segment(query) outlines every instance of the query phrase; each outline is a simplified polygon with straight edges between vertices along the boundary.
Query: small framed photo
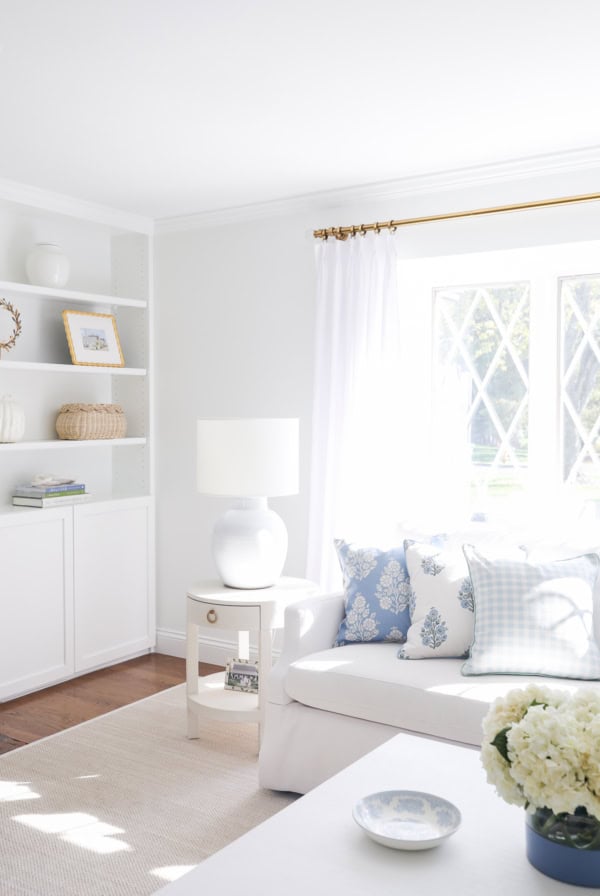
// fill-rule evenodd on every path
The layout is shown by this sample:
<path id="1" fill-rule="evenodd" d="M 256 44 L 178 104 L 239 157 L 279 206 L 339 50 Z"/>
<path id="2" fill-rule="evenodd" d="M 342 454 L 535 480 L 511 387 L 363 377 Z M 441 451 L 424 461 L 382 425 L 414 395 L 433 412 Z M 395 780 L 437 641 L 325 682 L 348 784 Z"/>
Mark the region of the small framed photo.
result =
<path id="1" fill-rule="evenodd" d="M 111 314 L 94 313 L 69 310 L 64 310 L 62 314 L 71 357 L 72 363 L 78 365 L 110 367 L 123 367 L 125 363 L 120 344 L 115 317 Z"/>
<path id="2" fill-rule="evenodd" d="M 258 662 L 252 662 L 248 660 L 232 659 L 227 661 L 226 666 L 224 687 L 230 690 L 234 690 L 257 694 L 259 677 Z"/>

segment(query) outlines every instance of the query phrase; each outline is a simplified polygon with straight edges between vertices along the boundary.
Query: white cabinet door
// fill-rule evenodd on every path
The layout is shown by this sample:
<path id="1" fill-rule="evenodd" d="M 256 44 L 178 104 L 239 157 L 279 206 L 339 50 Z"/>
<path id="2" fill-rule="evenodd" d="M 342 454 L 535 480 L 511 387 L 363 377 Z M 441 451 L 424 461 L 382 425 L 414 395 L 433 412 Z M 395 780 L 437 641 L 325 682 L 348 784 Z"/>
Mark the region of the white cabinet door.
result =
<path id="1" fill-rule="evenodd" d="M 154 574 L 152 501 L 147 497 L 74 506 L 75 664 L 75 671 L 79 672 L 113 662 L 154 646 Z"/>
<path id="2" fill-rule="evenodd" d="M 15 511 L 0 515 L 0 700 L 8 699 L 69 677 L 73 674 L 73 590 L 72 565 L 72 513 L 70 507 L 52 509 Z"/>

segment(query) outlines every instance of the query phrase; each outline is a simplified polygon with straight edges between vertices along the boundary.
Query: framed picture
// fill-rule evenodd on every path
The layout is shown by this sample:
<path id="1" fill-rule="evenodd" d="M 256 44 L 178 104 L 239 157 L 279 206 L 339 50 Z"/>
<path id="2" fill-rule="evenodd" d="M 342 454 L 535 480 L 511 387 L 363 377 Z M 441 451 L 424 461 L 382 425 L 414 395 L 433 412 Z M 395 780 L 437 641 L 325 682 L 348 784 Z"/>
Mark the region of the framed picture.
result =
<path id="1" fill-rule="evenodd" d="M 258 692 L 258 662 L 252 662 L 248 660 L 232 659 L 227 661 L 226 666 L 224 686 L 226 689 L 242 691 L 257 694 Z"/>
<path id="2" fill-rule="evenodd" d="M 125 363 L 120 345 L 116 322 L 114 315 L 108 314 L 64 310 L 62 314 L 72 362 L 77 365 L 112 367 L 123 367 Z"/>

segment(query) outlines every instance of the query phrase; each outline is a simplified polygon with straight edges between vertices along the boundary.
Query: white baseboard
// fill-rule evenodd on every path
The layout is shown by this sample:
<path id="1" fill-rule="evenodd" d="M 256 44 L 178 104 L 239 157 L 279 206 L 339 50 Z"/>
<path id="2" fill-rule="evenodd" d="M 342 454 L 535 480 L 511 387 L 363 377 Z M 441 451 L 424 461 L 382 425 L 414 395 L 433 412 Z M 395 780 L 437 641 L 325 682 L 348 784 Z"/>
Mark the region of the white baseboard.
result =
<path id="1" fill-rule="evenodd" d="M 203 635 L 199 635 L 198 641 L 199 659 L 203 662 L 224 666 L 227 660 L 237 656 L 238 648 L 237 638 L 217 638 Z M 186 636 L 184 632 L 164 629 L 157 629 L 156 638 L 156 652 L 166 655 L 185 658 L 186 652 Z M 258 653 L 257 642 L 250 640 L 250 652 L 252 657 L 256 657 Z M 279 656 L 280 651 L 274 646 L 273 653 L 273 661 Z"/>

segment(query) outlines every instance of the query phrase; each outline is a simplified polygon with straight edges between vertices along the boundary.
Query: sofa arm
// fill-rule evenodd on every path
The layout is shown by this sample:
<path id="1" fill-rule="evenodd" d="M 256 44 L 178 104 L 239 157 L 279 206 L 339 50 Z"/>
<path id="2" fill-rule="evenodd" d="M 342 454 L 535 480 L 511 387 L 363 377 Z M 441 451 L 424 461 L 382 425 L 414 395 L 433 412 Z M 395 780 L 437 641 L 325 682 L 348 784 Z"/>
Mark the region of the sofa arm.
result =
<path id="1" fill-rule="evenodd" d="M 280 657 L 271 669 L 267 685 L 267 698 L 269 702 L 284 704 L 292 702 L 285 691 L 284 682 L 290 664 L 303 656 L 332 647 L 344 614 L 344 597 L 342 593 L 335 593 L 306 599 L 293 604 L 285 609 L 283 644 Z"/>

